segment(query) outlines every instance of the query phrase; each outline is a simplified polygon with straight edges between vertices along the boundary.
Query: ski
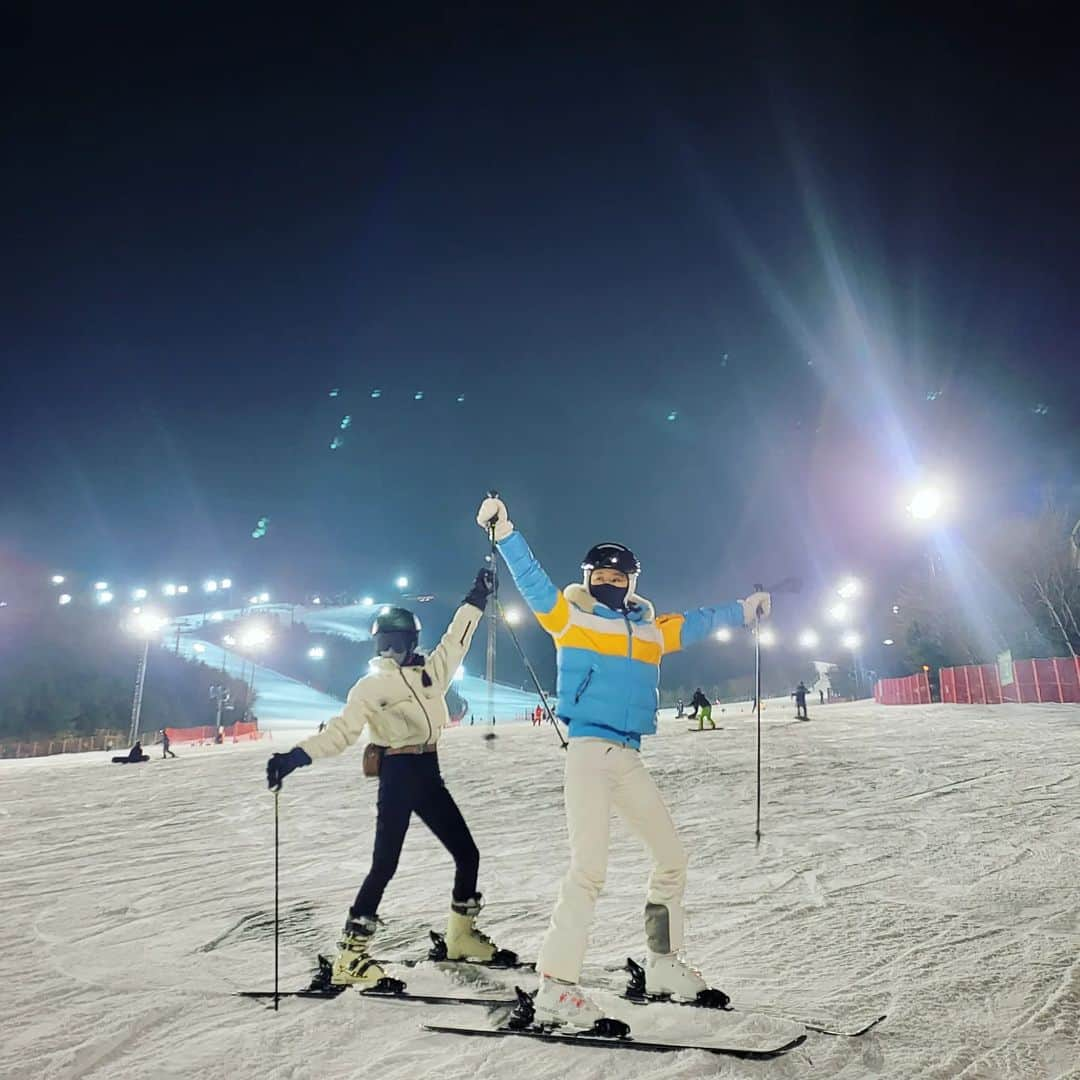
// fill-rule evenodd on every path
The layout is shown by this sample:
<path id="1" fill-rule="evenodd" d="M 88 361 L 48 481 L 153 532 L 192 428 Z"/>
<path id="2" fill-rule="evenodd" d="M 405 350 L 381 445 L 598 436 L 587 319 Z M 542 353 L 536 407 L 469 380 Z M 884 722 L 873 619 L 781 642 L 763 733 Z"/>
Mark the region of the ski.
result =
<path id="1" fill-rule="evenodd" d="M 625 968 L 629 975 L 628 984 L 620 997 L 635 1004 L 644 1005 L 651 1003 L 659 1003 L 698 1008 L 708 1008 L 737 1013 L 741 1011 L 730 1006 L 728 997 L 720 991 L 712 989 L 703 990 L 694 1001 L 676 999 L 667 994 L 648 994 L 645 988 L 645 973 L 643 967 L 628 957 Z M 856 1028 L 844 1029 L 838 1025 L 834 1026 L 817 1025 L 795 1017 L 764 1013 L 778 1019 L 788 1020 L 802 1025 L 807 1031 L 837 1037 L 855 1038 L 865 1034 L 887 1018 L 887 1014 L 883 1014 Z"/>
<path id="2" fill-rule="evenodd" d="M 233 995 L 256 1000 L 272 999 L 276 997 L 322 1000 L 334 999 L 346 994 L 351 997 L 359 997 L 370 1000 L 411 1002 L 435 1005 L 469 1005 L 506 1008 L 515 1004 L 512 999 L 488 997 L 450 996 L 416 993 L 408 991 L 354 990 L 349 994 L 350 987 L 332 990 L 314 989 L 275 992 L 271 990 L 261 991 L 238 991 Z"/>
<path id="3" fill-rule="evenodd" d="M 463 1025 L 441 1024 L 422 1024 L 422 1028 L 429 1032 L 485 1037 L 517 1036 L 558 1043 L 612 1049 L 625 1049 L 649 1052 L 676 1052 L 688 1050 L 699 1050 L 714 1054 L 750 1060 L 764 1060 L 778 1057 L 802 1044 L 808 1037 L 804 1034 L 780 1045 L 755 1049 L 730 1048 L 716 1045 L 670 1042 L 640 1041 L 629 1035 L 622 1037 L 609 1037 L 586 1032 L 575 1034 L 539 1027 L 513 1028 L 505 1026 L 493 1028 L 476 1028 Z"/>
<path id="4" fill-rule="evenodd" d="M 710 731 L 723 731 L 724 727 L 716 727 L 712 728 L 687 728 L 686 731 L 693 733 L 702 733 Z"/>
<path id="5" fill-rule="evenodd" d="M 383 977 L 372 987 L 362 989 L 345 986 L 335 985 L 331 982 L 332 963 L 326 956 L 318 955 L 318 969 L 307 988 L 293 991 L 239 991 L 234 995 L 251 999 L 297 998 L 304 999 L 327 1000 L 336 998 L 350 989 L 355 996 L 376 1000 L 390 1000 L 442 1005 L 479 1005 L 491 1007 L 503 1007 L 514 1006 L 517 1002 L 516 998 L 508 998 L 465 996 L 449 996 L 409 992 L 404 981 L 389 977 Z"/>
<path id="6" fill-rule="evenodd" d="M 615 1019 L 603 1018 L 592 1029 L 576 1031 L 536 1022 L 532 1000 L 524 991 L 518 989 L 518 1006 L 506 1021 L 493 1027 L 479 1027 L 451 1024 L 421 1024 L 423 1030 L 440 1033 L 484 1037 L 521 1037 L 562 1044 L 658 1053 L 698 1050 L 714 1054 L 752 1060 L 761 1060 L 778 1057 L 806 1041 L 806 1033 L 774 1044 L 751 1047 L 725 1046 L 721 1044 L 639 1040 L 632 1035 L 628 1025 Z"/>
<path id="7" fill-rule="evenodd" d="M 804 1027 L 809 1031 L 830 1036 L 855 1038 L 865 1034 L 887 1018 L 887 1014 L 882 1014 L 858 1028 L 845 1030 L 824 1026 L 820 1026 L 802 1021 Z"/>

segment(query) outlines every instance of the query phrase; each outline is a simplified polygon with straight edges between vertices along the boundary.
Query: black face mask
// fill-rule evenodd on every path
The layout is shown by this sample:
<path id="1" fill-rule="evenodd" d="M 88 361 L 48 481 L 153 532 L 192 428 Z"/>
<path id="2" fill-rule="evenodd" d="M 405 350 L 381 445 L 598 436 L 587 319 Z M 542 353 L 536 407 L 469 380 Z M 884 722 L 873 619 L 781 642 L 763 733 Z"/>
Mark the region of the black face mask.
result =
<path id="1" fill-rule="evenodd" d="M 622 587 L 609 584 L 596 584 L 590 583 L 589 588 L 590 594 L 598 601 L 613 610 L 620 611 L 625 610 L 625 602 L 628 592 L 628 587 Z"/>

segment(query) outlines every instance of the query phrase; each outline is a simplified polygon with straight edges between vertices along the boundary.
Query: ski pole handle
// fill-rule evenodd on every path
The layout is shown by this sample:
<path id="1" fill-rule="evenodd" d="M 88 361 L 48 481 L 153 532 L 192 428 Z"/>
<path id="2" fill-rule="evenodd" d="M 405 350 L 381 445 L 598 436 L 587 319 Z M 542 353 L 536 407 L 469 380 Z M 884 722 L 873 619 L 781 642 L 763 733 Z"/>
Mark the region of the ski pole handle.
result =
<path id="1" fill-rule="evenodd" d="M 488 523 L 489 532 L 491 533 L 492 541 L 494 545 L 494 530 L 498 519 L 497 515 L 492 517 Z M 498 491 L 492 488 L 487 491 L 486 496 L 488 498 L 500 499 Z"/>

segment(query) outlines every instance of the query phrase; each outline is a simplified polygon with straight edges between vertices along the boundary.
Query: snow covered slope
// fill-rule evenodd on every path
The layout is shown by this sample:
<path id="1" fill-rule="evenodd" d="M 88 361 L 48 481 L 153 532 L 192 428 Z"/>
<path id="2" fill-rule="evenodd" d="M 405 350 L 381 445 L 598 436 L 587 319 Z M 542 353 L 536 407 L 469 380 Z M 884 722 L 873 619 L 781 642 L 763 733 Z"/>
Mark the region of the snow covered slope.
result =
<path id="1" fill-rule="evenodd" d="M 341 710 L 342 701 L 266 666 L 255 665 L 255 681 L 257 696 L 255 711 L 264 730 L 293 726 L 311 732 L 322 721 L 327 721 Z M 531 713 L 540 699 L 536 694 L 495 683 L 490 704 L 487 680 L 466 673 L 454 683 L 455 689 L 471 704 L 471 717 L 479 724 L 494 715 L 497 722 L 516 721 Z M 199 661 L 238 678 L 250 678 L 251 662 L 237 652 L 225 649 L 201 633 L 201 626 L 176 636 L 175 622 L 163 632 L 162 644 L 169 649 L 176 647 L 185 658 Z M 351 612 L 353 608 L 330 610 Z M 319 627 L 326 632 L 336 632 L 326 627 Z"/>
<path id="2" fill-rule="evenodd" d="M 278 1015 L 228 992 L 273 985 L 273 799 L 263 781 L 267 745 L 212 747 L 138 767 L 112 766 L 99 754 L 0 762 L 0 1075 L 6 1078 L 372 1078 L 632 1077 L 1011 1078 L 1080 1078 L 1080 707 L 1056 706 L 884 708 L 865 703 L 813 709 L 811 723 L 793 723 L 789 706 L 775 701 L 766 708 L 763 841 L 754 845 L 754 728 L 747 706 L 714 713 L 724 731 L 689 734 L 685 720 L 666 719 L 644 750 L 691 850 L 688 953 L 741 1006 L 837 1021 L 890 1013 L 882 1027 L 858 1041 L 816 1035 L 782 1060 L 752 1063 L 688 1053 L 667 1057 L 421 1033 L 421 1019 L 480 1020 L 483 1012 L 364 1001 L 351 996 L 329 1002 L 284 1001 Z M 500 943 L 531 955 L 539 944 L 566 861 L 558 744 L 551 730 L 504 724 L 493 741 L 468 728 L 447 732 L 441 753 L 445 774 L 477 836 L 487 908 L 482 922 Z M 361 777 L 359 750 L 291 775 L 280 800 L 283 986 L 303 984 L 315 951 L 330 949 L 370 855 L 376 784 Z M 450 861 L 421 825 L 414 824 L 383 906 L 385 954 L 422 949 L 425 929 L 443 925 L 451 880 Z M 610 869 L 587 962 L 594 976 L 641 947 L 646 858 L 616 823 Z M 396 971 L 418 988 L 449 992 L 455 984 L 442 971 Z"/>

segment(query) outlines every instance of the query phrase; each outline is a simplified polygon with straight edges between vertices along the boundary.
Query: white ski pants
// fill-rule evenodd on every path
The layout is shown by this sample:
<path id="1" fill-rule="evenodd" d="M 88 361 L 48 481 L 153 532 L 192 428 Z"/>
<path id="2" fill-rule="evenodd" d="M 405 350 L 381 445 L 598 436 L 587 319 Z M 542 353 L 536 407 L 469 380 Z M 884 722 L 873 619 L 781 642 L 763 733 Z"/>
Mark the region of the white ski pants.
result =
<path id="1" fill-rule="evenodd" d="M 662 952 L 677 951 L 683 944 L 683 897 L 686 880 L 687 855 L 659 791 L 636 750 L 596 738 L 570 738 L 566 764 L 564 793 L 571 853 L 570 867 L 561 884 L 559 895 L 537 962 L 538 972 L 569 982 L 579 981 L 595 904 L 604 883 L 607 869 L 611 810 L 615 809 L 630 830 L 649 849 L 654 862 L 647 889 L 646 931 L 651 949 Z M 657 912 L 661 925 L 657 931 Z"/>

